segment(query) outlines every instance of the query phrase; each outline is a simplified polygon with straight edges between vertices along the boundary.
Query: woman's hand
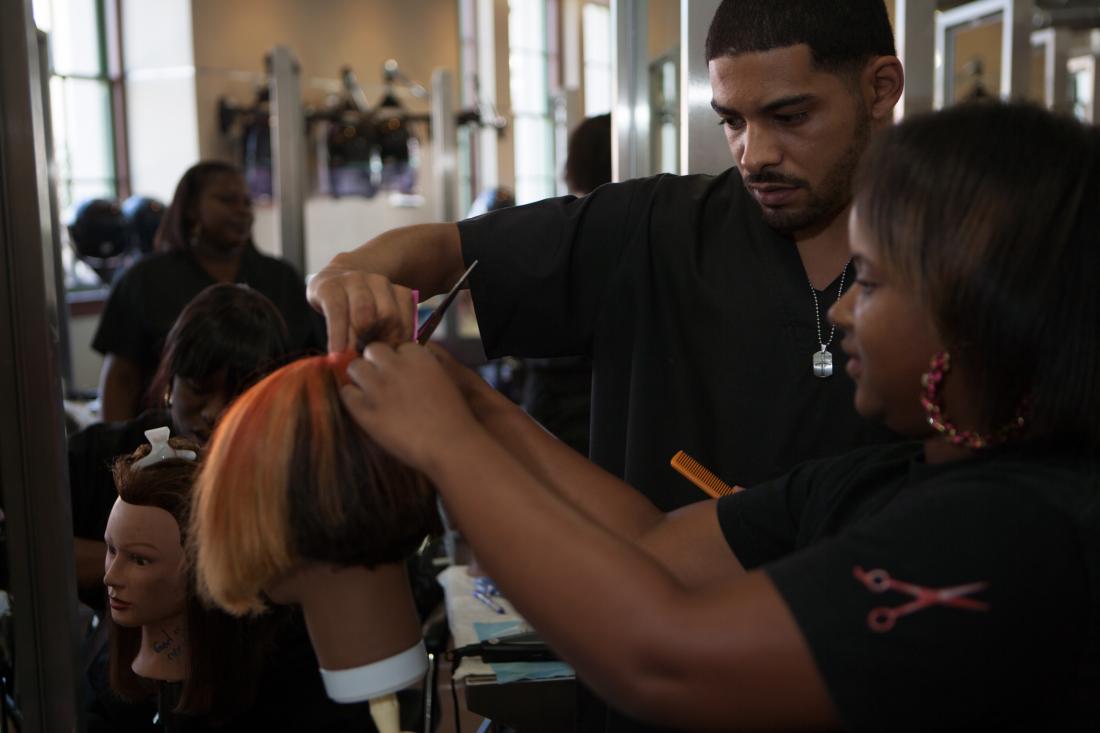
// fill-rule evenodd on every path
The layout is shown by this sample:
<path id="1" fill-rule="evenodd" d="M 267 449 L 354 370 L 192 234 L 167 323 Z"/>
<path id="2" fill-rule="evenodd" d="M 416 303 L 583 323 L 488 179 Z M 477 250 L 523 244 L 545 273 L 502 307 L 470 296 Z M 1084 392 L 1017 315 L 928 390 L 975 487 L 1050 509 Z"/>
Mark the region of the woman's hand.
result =
<path id="1" fill-rule="evenodd" d="M 342 400 L 357 424 L 386 450 L 409 465 L 427 472 L 435 461 L 473 435 L 482 432 L 467 403 L 463 390 L 475 391 L 479 389 L 470 379 L 479 379 L 471 373 L 461 375 L 462 389 L 432 352 L 414 343 L 405 343 L 395 348 L 387 344 L 375 342 L 366 348 L 362 358 L 349 363 L 347 373 L 352 382 L 341 389 Z M 457 375 L 461 366 L 454 362 L 447 367 Z"/>

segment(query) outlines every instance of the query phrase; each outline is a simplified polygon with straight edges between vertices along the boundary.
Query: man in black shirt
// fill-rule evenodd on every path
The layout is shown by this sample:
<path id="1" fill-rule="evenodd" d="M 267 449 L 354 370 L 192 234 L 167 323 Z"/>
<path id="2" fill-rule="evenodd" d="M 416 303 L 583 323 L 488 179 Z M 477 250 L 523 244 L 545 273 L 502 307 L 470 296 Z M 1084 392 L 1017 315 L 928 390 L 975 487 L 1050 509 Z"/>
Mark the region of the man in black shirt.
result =
<path id="1" fill-rule="evenodd" d="M 342 351 L 367 329 L 397 342 L 411 334 L 408 287 L 427 295 L 446 291 L 472 260 L 480 261 L 469 282 L 487 355 L 590 355 L 593 361 L 591 459 L 668 511 L 704 497 L 667 465 L 676 450 L 684 450 L 728 482 L 751 486 L 805 460 L 832 455 L 890 436 L 856 416 L 837 333 L 827 323 L 825 312 L 851 282 L 847 235 L 853 169 L 873 129 L 889 125 L 904 84 L 883 0 L 724 0 L 711 23 L 707 46 L 714 107 L 725 130 L 735 167 L 718 176 L 660 176 L 604 186 L 583 199 L 555 198 L 455 224 L 421 225 L 387 232 L 351 253 L 339 254 L 309 285 L 310 300 L 327 317 L 330 350 Z"/>
<path id="2" fill-rule="evenodd" d="M 699 491 L 673 472 L 667 461 L 681 448 L 731 483 L 750 484 L 769 478 L 802 460 L 829 455 L 884 437 L 852 411 L 853 384 L 842 373 L 844 359 L 824 312 L 850 282 L 846 229 L 852 169 L 872 129 L 889 124 L 904 81 L 882 0 L 815 1 L 726 0 L 713 19 L 708 44 L 714 104 L 725 129 L 736 166 L 720 176 L 662 176 L 603 186 L 582 200 L 566 197 L 501 211 L 457 224 L 422 225 L 390 231 L 352 252 L 339 255 L 309 284 L 310 299 L 328 318 L 330 350 L 343 350 L 368 328 L 400 341 L 412 331 L 406 286 L 427 294 L 446 291 L 470 261 L 480 260 L 469 281 L 487 355 L 590 355 L 594 362 L 592 459 L 668 510 L 701 498 Z M 833 366 L 814 368 L 815 359 L 829 357 Z"/>

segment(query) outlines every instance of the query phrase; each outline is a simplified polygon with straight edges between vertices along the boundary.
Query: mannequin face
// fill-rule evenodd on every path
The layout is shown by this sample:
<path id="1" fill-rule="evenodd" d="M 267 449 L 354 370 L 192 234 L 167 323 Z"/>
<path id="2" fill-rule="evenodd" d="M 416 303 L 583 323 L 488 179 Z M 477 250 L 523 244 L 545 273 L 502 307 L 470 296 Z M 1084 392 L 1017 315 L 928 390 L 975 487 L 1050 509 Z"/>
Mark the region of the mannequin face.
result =
<path id="1" fill-rule="evenodd" d="M 169 512 L 158 507 L 132 505 L 119 498 L 115 503 L 108 520 L 105 536 L 106 547 L 104 583 L 107 587 L 112 618 L 119 626 L 130 627 L 145 626 L 168 620 L 183 613 L 186 605 L 187 587 L 184 556 L 178 524 Z"/>

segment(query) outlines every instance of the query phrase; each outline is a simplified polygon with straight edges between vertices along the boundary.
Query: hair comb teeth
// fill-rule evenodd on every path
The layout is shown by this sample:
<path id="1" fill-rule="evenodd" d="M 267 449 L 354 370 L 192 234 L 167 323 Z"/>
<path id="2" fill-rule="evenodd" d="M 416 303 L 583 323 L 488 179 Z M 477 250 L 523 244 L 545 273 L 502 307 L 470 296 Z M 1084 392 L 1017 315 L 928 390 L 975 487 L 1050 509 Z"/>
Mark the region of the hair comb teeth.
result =
<path id="1" fill-rule="evenodd" d="M 736 486 L 731 486 L 723 481 L 697 461 L 681 450 L 676 453 L 670 461 L 670 465 L 682 475 L 711 497 L 715 499 L 742 491 L 742 487 Z"/>

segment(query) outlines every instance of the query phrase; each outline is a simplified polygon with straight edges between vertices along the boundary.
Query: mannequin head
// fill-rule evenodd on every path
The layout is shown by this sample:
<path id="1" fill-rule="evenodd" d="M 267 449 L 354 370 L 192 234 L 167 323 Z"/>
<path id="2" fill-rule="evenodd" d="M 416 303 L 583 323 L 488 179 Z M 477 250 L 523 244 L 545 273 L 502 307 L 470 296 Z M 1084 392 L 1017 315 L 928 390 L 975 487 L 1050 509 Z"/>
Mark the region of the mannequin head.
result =
<path id="1" fill-rule="evenodd" d="M 263 612 L 267 601 L 301 605 L 330 696 L 343 702 L 372 698 L 408 684 L 417 675 L 415 663 L 398 674 L 392 667 L 346 694 L 330 680 L 331 674 L 374 668 L 388 660 L 415 658 L 422 640 L 403 562 L 428 534 L 440 531 L 434 490 L 424 477 L 386 454 L 357 428 L 340 401 L 339 388 L 353 354 L 305 358 L 278 370 L 243 394 L 224 415 L 210 441 L 208 455 L 197 483 L 191 537 L 200 593 L 234 615 Z"/>
<path id="2" fill-rule="evenodd" d="M 206 713 L 231 708 L 250 698 L 256 668 L 250 642 L 255 633 L 230 616 L 203 608 L 198 601 L 185 551 L 191 493 L 198 466 L 197 461 L 173 457 L 135 469 L 134 464 L 151 452 L 148 443 L 115 462 L 113 473 L 119 496 L 109 518 L 106 533 L 105 582 L 110 600 L 109 631 L 111 646 L 109 676 L 111 688 L 125 700 L 141 700 L 153 693 L 155 680 L 185 680 L 178 713 Z M 174 437 L 169 442 L 174 449 L 200 452 L 196 442 Z M 153 653 L 150 643 L 155 637 L 158 649 Z"/>
<path id="3" fill-rule="evenodd" d="M 119 496 L 112 510 L 105 531 L 106 551 L 104 583 L 107 587 L 111 617 L 118 626 L 131 628 L 166 622 L 185 613 L 187 591 L 185 557 L 181 541 L 180 524 L 172 512 L 155 504 L 136 504 Z"/>

